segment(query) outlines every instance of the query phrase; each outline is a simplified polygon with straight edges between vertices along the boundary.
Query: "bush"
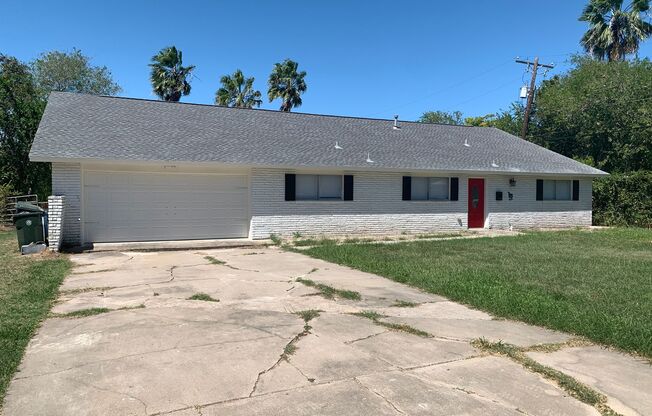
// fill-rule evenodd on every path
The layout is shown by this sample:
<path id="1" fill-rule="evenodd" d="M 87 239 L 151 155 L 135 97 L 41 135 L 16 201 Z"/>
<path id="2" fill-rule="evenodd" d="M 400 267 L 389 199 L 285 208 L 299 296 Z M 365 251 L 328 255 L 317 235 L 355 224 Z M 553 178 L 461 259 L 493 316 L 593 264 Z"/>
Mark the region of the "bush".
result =
<path id="1" fill-rule="evenodd" d="M 6 185 L 0 184 L 0 224 L 2 220 L 1 217 L 5 214 L 6 204 L 6 198 L 12 194 L 10 185 Z"/>
<path id="2" fill-rule="evenodd" d="M 617 173 L 594 181 L 593 188 L 593 220 L 595 225 L 622 226 L 652 227 L 652 171 L 637 171 L 628 173 Z"/>

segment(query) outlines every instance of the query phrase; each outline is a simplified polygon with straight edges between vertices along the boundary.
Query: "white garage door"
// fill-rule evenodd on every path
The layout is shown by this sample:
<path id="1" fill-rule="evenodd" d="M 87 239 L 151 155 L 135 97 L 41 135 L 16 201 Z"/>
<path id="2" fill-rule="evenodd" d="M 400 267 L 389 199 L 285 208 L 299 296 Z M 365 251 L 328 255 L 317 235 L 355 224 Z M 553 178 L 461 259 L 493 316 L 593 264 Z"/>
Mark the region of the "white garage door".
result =
<path id="1" fill-rule="evenodd" d="M 198 174 L 86 171 L 84 175 L 84 202 L 83 213 L 85 242 L 147 241 L 189 239 L 235 238 L 248 236 L 248 180 L 246 175 Z"/>

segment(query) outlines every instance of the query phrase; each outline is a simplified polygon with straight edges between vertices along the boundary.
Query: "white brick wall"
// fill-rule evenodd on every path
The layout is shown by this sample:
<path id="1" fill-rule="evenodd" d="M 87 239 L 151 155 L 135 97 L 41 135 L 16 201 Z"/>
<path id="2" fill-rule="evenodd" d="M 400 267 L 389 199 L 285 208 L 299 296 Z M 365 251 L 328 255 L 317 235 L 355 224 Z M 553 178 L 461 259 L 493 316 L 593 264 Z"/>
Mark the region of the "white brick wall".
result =
<path id="1" fill-rule="evenodd" d="M 49 249 L 53 251 L 59 251 L 62 244 L 62 232 L 64 224 L 64 215 L 65 196 L 48 196 L 48 235 Z"/>
<path id="2" fill-rule="evenodd" d="M 284 174 L 289 171 L 273 169 L 253 169 L 251 179 L 251 239 L 267 238 L 270 233 L 287 236 L 296 231 L 306 235 L 384 234 L 405 232 L 416 233 L 467 229 L 467 193 L 468 177 L 459 175 L 459 201 L 402 201 L 402 173 L 360 172 L 342 172 L 354 175 L 354 201 L 284 201 Z M 536 178 L 514 176 L 517 186 L 509 187 L 509 179 L 513 176 L 486 176 L 485 181 L 486 227 L 499 228 L 533 228 L 591 226 L 591 179 L 580 180 L 580 201 L 536 201 Z M 496 190 L 503 190 L 504 201 L 495 201 Z M 508 200 L 508 191 L 514 195 L 513 200 Z"/>
<path id="3" fill-rule="evenodd" d="M 78 163 L 52 163 L 52 189 L 53 195 L 66 196 L 65 200 L 63 228 L 63 244 L 73 246 L 81 244 L 81 190 L 82 186 L 81 171 L 81 165 Z"/>
<path id="4" fill-rule="evenodd" d="M 590 226 L 592 222 L 592 182 L 589 178 L 580 180 L 580 188 L 579 201 L 536 201 L 536 177 L 501 176 L 490 176 L 485 179 L 485 198 L 487 202 L 485 227 L 506 229 L 511 226 L 516 229 L 535 228 L 549 228 L 583 226 Z M 503 191 L 503 201 L 496 201 L 496 191 Z M 508 180 L 513 177 L 516 181 L 516 186 L 510 186 Z M 508 192 L 513 194 L 513 200 L 509 201 Z M 545 179 L 574 179 L 565 177 Z"/>
<path id="5" fill-rule="evenodd" d="M 395 234 L 403 232 L 416 233 L 464 230 L 467 226 L 467 194 L 468 176 L 452 175 L 459 177 L 459 201 L 402 201 L 402 173 L 372 172 L 339 172 L 354 175 L 354 201 L 284 201 L 284 173 L 320 173 L 307 171 L 295 172 L 279 169 L 251 169 L 250 237 L 255 239 L 268 238 L 271 233 L 288 236 L 297 231 L 304 235 Z M 486 227 L 497 228 L 535 228 L 587 226 L 591 225 L 591 179 L 580 179 L 580 201 L 536 201 L 536 177 L 506 176 L 485 176 Z M 81 205 L 82 177 L 80 164 L 68 163 L 52 163 L 53 194 L 67 197 L 64 212 L 63 245 L 77 245 L 81 243 Z M 498 189 L 504 192 L 504 201 L 495 201 L 495 193 Z M 510 177 L 516 178 L 516 186 L 509 186 Z M 514 195 L 513 200 L 509 200 L 508 191 Z"/>

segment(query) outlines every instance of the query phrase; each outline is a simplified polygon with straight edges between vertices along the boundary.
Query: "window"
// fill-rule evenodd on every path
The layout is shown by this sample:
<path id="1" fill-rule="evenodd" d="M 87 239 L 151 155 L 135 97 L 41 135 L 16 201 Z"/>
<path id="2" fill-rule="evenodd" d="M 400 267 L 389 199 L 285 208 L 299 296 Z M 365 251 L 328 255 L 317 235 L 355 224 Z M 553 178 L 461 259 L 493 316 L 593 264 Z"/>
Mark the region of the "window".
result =
<path id="1" fill-rule="evenodd" d="M 411 177 L 411 200 L 449 200 L 449 178 L 445 177 Z"/>
<path id="2" fill-rule="evenodd" d="M 543 200 L 571 200 L 571 180 L 543 180 Z"/>
<path id="3" fill-rule="evenodd" d="M 296 200 L 342 200 L 342 187 L 343 177 L 340 175 L 296 175 Z"/>

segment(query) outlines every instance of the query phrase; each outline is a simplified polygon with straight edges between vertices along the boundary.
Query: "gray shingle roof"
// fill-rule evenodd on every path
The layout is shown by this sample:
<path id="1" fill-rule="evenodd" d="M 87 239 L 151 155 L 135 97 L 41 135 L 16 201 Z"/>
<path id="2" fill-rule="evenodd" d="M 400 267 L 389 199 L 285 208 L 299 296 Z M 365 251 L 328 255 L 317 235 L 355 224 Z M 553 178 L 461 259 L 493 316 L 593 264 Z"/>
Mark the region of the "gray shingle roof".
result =
<path id="1" fill-rule="evenodd" d="M 400 122 L 398 131 L 392 128 L 393 120 L 385 120 L 259 110 L 232 109 L 224 107 L 66 93 L 51 93 L 29 157 L 36 161 L 93 160 L 128 161 L 210 162 L 252 166 L 313 167 L 355 169 L 404 170 L 409 171 L 424 170 L 566 174 L 577 175 L 602 175 L 602 172 L 494 128 L 469 127 Z M 367 154 L 375 163 L 367 163 Z M 343 149 L 335 149 L 336 141 Z"/>

